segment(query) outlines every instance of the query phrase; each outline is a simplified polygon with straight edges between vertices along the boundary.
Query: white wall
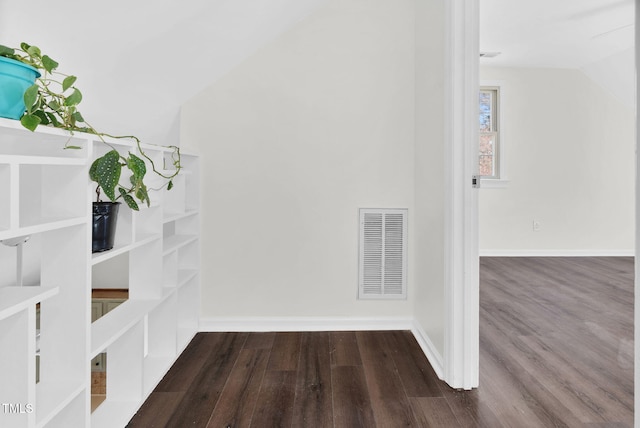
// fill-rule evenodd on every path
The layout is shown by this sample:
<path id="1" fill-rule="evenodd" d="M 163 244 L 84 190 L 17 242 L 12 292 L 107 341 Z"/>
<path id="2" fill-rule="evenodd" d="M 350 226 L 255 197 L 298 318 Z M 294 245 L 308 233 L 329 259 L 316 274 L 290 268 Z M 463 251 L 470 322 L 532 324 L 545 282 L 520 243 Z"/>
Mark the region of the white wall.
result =
<path id="1" fill-rule="evenodd" d="M 505 85 L 503 109 L 504 135 L 509 184 L 506 189 L 482 189 L 480 196 L 480 254 L 632 254 L 634 246 L 634 112 L 577 70 L 481 67 L 481 80 L 502 81 Z M 533 232 L 532 220 L 540 222 L 540 231 Z"/>
<path id="2" fill-rule="evenodd" d="M 623 105 L 629 109 L 635 109 L 636 95 L 635 70 L 635 49 L 632 47 L 628 49 L 614 54 L 601 60 L 586 65 L 580 68 L 588 77 L 606 90 L 620 101 Z"/>
<path id="3" fill-rule="evenodd" d="M 444 353 L 444 288 L 445 284 L 444 261 L 444 176 L 444 80 L 444 1 L 416 1 L 416 129 L 415 174 L 415 213 L 413 221 L 415 248 L 413 263 L 415 267 L 415 319 L 419 326 L 425 333 L 441 359 Z"/>
<path id="4" fill-rule="evenodd" d="M 200 152 L 203 158 L 203 262 L 202 318 L 291 317 L 364 318 L 413 317 L 416 262 L 409 260 L 409 298 L 405 301 L 357 301 L 358 207 L 409 207 L 410 255 L 416 250 L 414 235 L 414 124 L 415 120 L 414 47 L 414 1 L 355 0 L 347 2 L 334 0 L 254 55 L 182 107 L 182 141 Z"/>
<path id="5" fill-rule="evenodd" d="M 178 2 L 169 0 L 141 1 L 118 0 L 88 3 L 83 0 L 12 2 L 1 0 L 0 5 L 0 44 L 17 46 L 23 41 L 37 46 L 60 63 L 59 71 L 78 76 L 77 85 L 84 97 L 81 106 L 84 118 L 100 131 L 116 135 L 136 135 L 146 143 L 175 144 L 178 137 L 179 108 L 182 104 L 258 49 L 316 9 L 326 0 L 196 0 Z"/>

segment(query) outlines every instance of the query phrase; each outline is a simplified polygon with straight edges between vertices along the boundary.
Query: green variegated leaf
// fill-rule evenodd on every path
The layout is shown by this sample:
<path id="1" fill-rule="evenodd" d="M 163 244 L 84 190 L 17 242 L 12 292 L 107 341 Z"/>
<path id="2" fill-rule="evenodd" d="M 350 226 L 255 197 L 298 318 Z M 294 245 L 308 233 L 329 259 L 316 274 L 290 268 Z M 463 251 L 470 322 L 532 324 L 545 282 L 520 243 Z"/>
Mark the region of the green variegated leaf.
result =
<path id="1" fill-rule="evenodd" d="M 73 85 L 77 79 L 76 76 L 67 76 L 63 81 L 62 85 L 63 91 L 64 92 L 68 89 L 73 86 Z"/>
<path id="2" fill-rule="evenodd" d="M 23 98 L 26 110 L 31 112 L 32 107 L 37 103 L 39 90 L 37 83 L 27 88 L 24 93 Z"/>
<path id="3" fill-rule="evenodd" d="M 150 206 L 150 201 L 147 190 L 146 186 L 142 183 L 139 184 L 141 184 L 136 190 L 136 197 L 142 202 L 146 202 L 147 206 Z"/>
<path id="4" fill-rule="evenodd" d="M 48 112 L 46 112 L 46 114 L 48 118 L 50 123 L 54 125 L 52 126 L 59 127 L 60 127 L 59 121 L 58 121 L 56 116 L 52 113 Z"/>
<path id="5" fill-rule="evenodd" d="M 48 104 L 49 108 L 54 111 L 59 111 L 61 107 L 57 100 L 54 99 L 54 100 L 49 101 Z"/>
<path id="6" fill-rule="evenodd" d="M 139 211 L 139 207 L 134 198 L 128 194 L 124 196 L 123 197 L 123 198 L 126 203 L 132 210 Z"/>
<path id="7" fill-rule="evenodd" d="M 22 49 L 27 52 L 30 56 L 39 58 L 40 56 L 41 58 L 41 50 L 36 46 L 32 46 L 25 43 L 22 43 Z"/>
<path id="8" fill-rule="evenodd" d="M 35 130 L 40 123 L 41 119 L 37 116 L 29 114 L 25 114 L 21 117 L 20 121 L 23 126 L 27 129 L 31 131 L 35 131 Z"/>
<path id="9" fill-rule="evenodd" d="M 133 153 L 129 153 L 129 156 L 127 160 L 127 164 L 128 168 L 132 171 L 133 175 L 137 180 L 142 181 L 142 180 L 146 173 L 146 166 L 144 161 Z"/>
<path id="10" fill-rule="evenodd" d="M 115 190 L 120 178 L 122 165 L 119 163 L 120 155 L 116 150 L 112 150 L 96 160 L 90 169 L 90 177 L 97 182 L 109 199 L 113 201 L 116 199 Z"/>
<path id="11" fill-rule="evenodd" d="M 72 115 L 73 119 L 77 122 L 84 122 L 84 119 L 79 111 L 75 111 Z"/>
<path id="12" fill-rule="evenodd" d="M 73 105 L 67 109 L 67 113 L 66 120 L 68 124 L 75 128 L 76 126 L 76 119 L 75 115 L 76 109 Z"/>
<path id="13" fill-rule="evenodd" d="M 12 48 L 2 45 L 0 45 L 0 56 L 5 56 L 5 57 L 9 56 L 13 56 L 15 54 L 15 50 Z"/>
<path id="14" fill-rule="evenodd" d="M 97 158 L 99 159 L 94 160 L 89 170 L 89 176 L 92 181 L 97 182 L 98 182 L 97 169 L 97 167 L 101 160 L 101 158 Z"/>
<path id="15" fill-rule="evenodd" d="M 74 106 L 80 103 L 82 99 L 82 95 L 81 93 L 78 89 L 74 89 L 73 93 L 67 97 L 64 101 L 64 105 L 67 106 Z"/>
<path id="16" fill-rule="evenodd" d="M 59 64 L 48 56 L 44 55 L 42 58 L 42 63 L 45 69 L 50 73 L 57 68 Z"/>
<path id="17" fill-rule="evenodd" d="M 139 211 L 139 207 L 138 205 L 132 196 L 128 194 L 126 190 L 120 186 L 119 191 L 122 197 L 125 202 L 130 208 L 134 210 Z"/>
<path id="18" fill-rule="evenodd" d="M 41 120 L 40 124 L 45 126 L 49 125 L 50 122 L 48 117 L 47 117 L 46 113 L 41 110 L 38 110 L 34 112 L 33 115 L 37 116 Z"/>

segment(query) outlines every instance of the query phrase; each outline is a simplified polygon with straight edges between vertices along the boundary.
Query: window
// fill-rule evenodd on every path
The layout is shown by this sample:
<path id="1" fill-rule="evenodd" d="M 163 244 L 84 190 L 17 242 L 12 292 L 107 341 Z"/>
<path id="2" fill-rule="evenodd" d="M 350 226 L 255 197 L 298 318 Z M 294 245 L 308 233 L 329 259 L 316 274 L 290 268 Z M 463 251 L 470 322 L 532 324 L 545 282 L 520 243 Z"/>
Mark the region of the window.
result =
<path id="1" fill-rule="evenodd" d="M 498 87 L 481 87 L 479 95 L 479 173 L 483 179 L 501 179 L 500 166 L 501 161 L 500 150 L 499 111 L 500 105 L 499 100 L 500 92 Z"/>

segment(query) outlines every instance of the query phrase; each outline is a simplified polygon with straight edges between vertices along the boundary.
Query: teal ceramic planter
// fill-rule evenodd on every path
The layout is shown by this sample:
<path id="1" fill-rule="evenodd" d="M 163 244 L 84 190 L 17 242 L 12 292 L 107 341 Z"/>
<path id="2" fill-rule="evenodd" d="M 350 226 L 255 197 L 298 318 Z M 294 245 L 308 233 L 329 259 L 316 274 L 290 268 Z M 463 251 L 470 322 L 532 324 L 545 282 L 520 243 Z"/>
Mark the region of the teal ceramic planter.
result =
<path id="1" fill-rule="evenodd" d="M 35 79 L 41 75 L 36 69 L 19 61 L 3 57 L 0 57 L 0 117 L 15 119 L 20 119 L 25 110 L 24 100 L 23 98 L 25 90 L 35 83 Z"/>

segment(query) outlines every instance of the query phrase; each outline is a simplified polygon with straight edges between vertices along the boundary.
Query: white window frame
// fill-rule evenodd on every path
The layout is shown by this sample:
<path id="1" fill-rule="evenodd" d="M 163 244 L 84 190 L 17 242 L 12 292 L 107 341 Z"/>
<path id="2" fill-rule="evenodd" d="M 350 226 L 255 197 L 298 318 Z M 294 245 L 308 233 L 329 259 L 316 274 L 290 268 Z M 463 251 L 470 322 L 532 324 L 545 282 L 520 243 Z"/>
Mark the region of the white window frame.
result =
<path id="1" fill-rule="evenodd" d="M 503 81 L 483 81 L 480 82 L 480 90 L 486 89 L 493 90 L 497 90 L 498 95 L 496 100 L 497 110 L 497 138 L 496 163 L 497 177 L 489 177 L 481 176 L 481 188 L 502 188 L 506 187 L 509 181 L 507 177 L 505 141 L 505 121 L 503 121 L 505 109 L 505 85 Z"/>

